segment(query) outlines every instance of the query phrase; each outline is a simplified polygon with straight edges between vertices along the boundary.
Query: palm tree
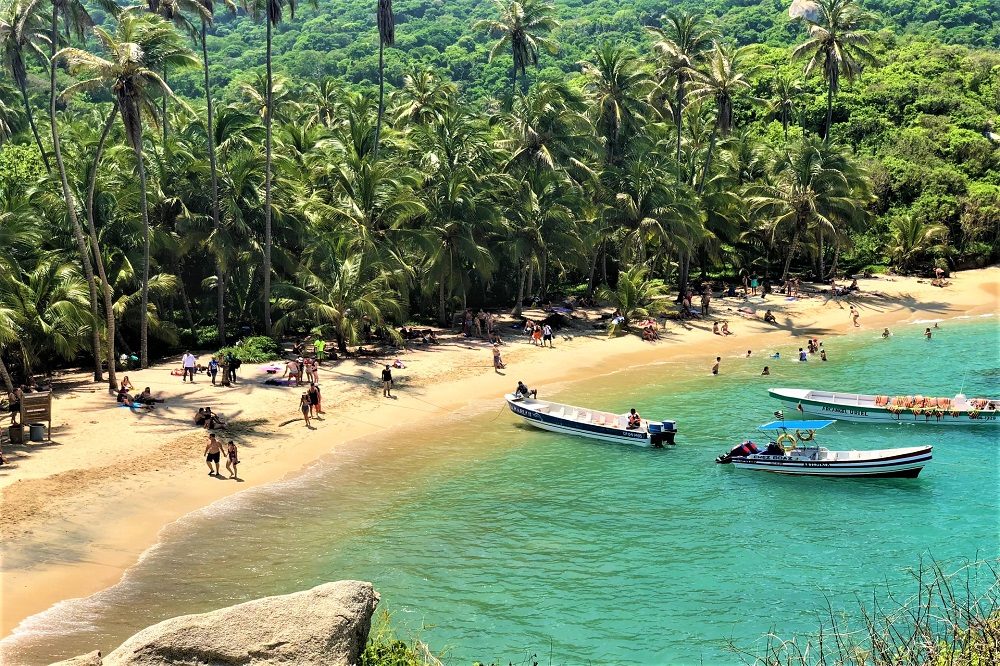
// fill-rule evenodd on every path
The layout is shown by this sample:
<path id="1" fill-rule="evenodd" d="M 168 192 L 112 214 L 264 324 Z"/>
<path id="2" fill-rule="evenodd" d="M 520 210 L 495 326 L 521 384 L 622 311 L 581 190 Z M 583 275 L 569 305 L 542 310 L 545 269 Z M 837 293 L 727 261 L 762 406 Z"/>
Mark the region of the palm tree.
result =
<path id="1" fill-rule="evenodd" d="M 796 107 L 802 96 L 802 89 L 800 81 L 778 71 L 772 81 L 771 88 L 772 94 L 767 107 L 768 113 L 774 116 L 781 122 L 785 141 L 788 141 L 788 129 L 795 116 Z"/>
<path id="2" fill-rule="evenodd" d="M 870 42 L 869 36 L 860 31 L 872 22 L 872 16 L 866 12 L 853 0 L 815 0 L 819 10 L 818 15 L 803 16 L 800 20 L 806 22 L 809 38 L 792 51 L 792 58 L 808 58 L 804 71 L 807 76 L 817 67 L 821 67 L 823 76 L 827 83 L 827 109 L 824 138 L 829 139 L 831 130 L 833 97 L 839 91 L 841 75 L 850 81 L 859 76 L 865 64 L 874 63 L 877 59 L 867 48 Z"/>
<path id="3" fill-rule="evenodd" d="M 272 256 L 272 187 L 273 183 L 272 162 L 273 155 L 272 136 L 273 89 L 272 52 L 273 30 L 280 22 L 285 5 L 289 10 L 290 15 L 293 19 L 297 0 L 245 0 L 247 8 L 256 21 L 263 13 L 266 26 L 266 52 L 265 56 L 266 78 L 266 95 L 264 115 L 265 135 L 265 199 L 264 203 L 265 233 L 263 279 L 264 323 L 266 335 L 272 335 L 271 291 Z M 311 3 L 316 6 L 316 0 Z"/>
<path id="4" fill-rule="evenodd" d="M 392 4 L 392 0 L 378 0 L 377 18 L 379 37 L 379 99 L 378 116 L 375 133 L 374 154 L 378 155 L 379 141 L 385 108 L 384 99 L 384 52 L 385 46 L 392 46 L 395 42 L 395 21 Z"/>
<path id="5" fill-rule="evenodd" d="M 200 0 L 203 11 L 199 13 L 200 21 L 200 42 L 202 53 L 202 64 L 204 71 L 204 82 L 206 106 L 206 135 L 210 165 L 213 235 L 217 237 L 221 232 L 218 175 L 218 162 L 215 141 L 214 114 L 214 104 L 211 90 L 210 69 L 207 45 L 207 28 L 214 18 L 215 0 Z M 216 257 L 217 328 L 219 345 L 224 345 L 226 340 L 225 321 L 225 280 L 224 267 L 220 256 Z M 237 8 L 232 0 L 223 0 L 225 7 L 232 12 Z"/>
<path id="6" fill-rule="evenodd" d="M 707 153 L 698 187 L 699 193 L 703 191 L 705 182 L 708 177 L 718 134 L 727 139 L 731 131 L 733 115 L 733 99 L 738 93 L 749 89 L 748 72 L 741 71 L 743 56 L 746 52 L 745 48 L 733 48 L 715 41 L 704 70 L 695 70 L 689 73 L 693 83 L 688 95 L 695 101 L 710 100 L 714 102 L 716 114 Z"/>
<path id="7" fill-rule="evenodd" d="M 899 269 L 903 271 L 908 270 L 917 259 L 923 255 L 947 246 L 948 228 L 943 224 L 923 221 L 911 215 L 902 215 L 893 219 L 890 224 L 891 240 L 887 250 Z"/>
<path id="8" fill-rule="evenodd" d="M 624 328 L 628 329 L 629 323 L 633 320 L 654 317 L 666 308 L 668 301 L 667 297 L 668 289 L 662 280 L 649 277 L 649 268 L 640 264 L 633 266 L 619 274 L 616 288 L 605 287 L 599 290 L 598 297 L 619 309 L 625 320 Z"/>
<path id="9" fill-rule="evenodd" d="M 498 40 L 494 44 L 489 53 L 490 62 L 502 51 L 509 48 L 512 54 L 511 93 L 512 99 L 516 91 L 518 73 L 526 77 L 526 68 L 528 64 L 538 66 L 540 50 L 554 55 L 558 50 L 557 43 L 542 35 L 550 32 L 559 26 L 559 22 L 553 17 L 554 7 L 544 0 L 491 0 L 499 14 L 499 18 L 479 21 L 474 25 L 474 30 L 482 30 L 498 36 Z"/>
<path id="10" fill-rule="evenodd" d="M 166 95 L 182 104 L 159 75 L 165 66 L 178 67 L 197 65 L 198 61 L 169 24 L 157 16 L 142 13 L 136 8 L 128 8 L 119 15 L 114 35 L 96 26 L 93 31 L 111 59 L 106 59 L 77 48 L 65 48 L 55 55 L 66 59 L 72 73 L 88 77 L 68 87 L 63 95 L 68 96 L 82 90 L 107 89 L 113 94 L 125 133 L 126 142 L 134 153 L 139 180 L 140 205 L 143 222 L 143 262 L 141 286 L 141 313 L 148 313 L 150 269 L 150 229 L 146 171 L 143 152 L 143 115 L 156 122 L 155 95 Z M 140 316 L 140 364 L 148 368 L 148 316 Z"/>
<path id="11" fill-rule="evenodd" d="M 585 78 L 584 88 L 589 96 L 592 107 L 593 122 L 603 136 L 605 144 L 606 162 L 610 165 L 616 164 L 624 154 L 626 144 L 647 116 L 649 109 L 646 98 L 652 83 L 648 73 L 642 68 L 635 52 L 624 46 L 604 43 L 593 53 L 593 62 L 581 62 L 580 66 Z"/>
<path id="12" fill-rule="evenodd" d="M 706 25 L 703 14 L 671 11 L 663 16 L 663 28 L 647 28 L 654 37 L 653 51 L 662 59 L 662 78 L 672 80 L 675 96 L 672 112 L 676 135 L 676 148 L 677 182 L 681 181 L 681 164 L 682 118 L 686 101 L 687 85 L 691 74 L 696 68 L 705 52 L 709 50 L 717 33 Z"/>
<path id="13" fill-rule="evenodd" d="M 781 280 L 786 279 L 800 240 L 809 233 L 810 228 L 833 231 L 840 224 L 863 216 L 866 201 L 854 195 L 862 188 L 863 175 L 840 149 L 814 137 L 805 137 L 777 155 L 770 169 L 771 184 L 759 184 L 748 189 L 751 214 L 764 218 L 764 224 L 770 229 L 772 242 L 782 233 L 791 234 Z"/>
<path id="14" fill-rule="evenodd" d="M 50 42 L 50 37 L 45 34 L 45 23 L 42 11 L 44 7 L 42 0 L 14 0 L 5 7 L 0 19 L 0 45 L 3 51 L 4 63 L 11 72 L 13 78 L 21 94 L 27 119 L 46 170 L 50 170 L 48 157 L 37 129 L 27 91 L 27 71 L 24 57 L 26 51 L 33 55 L 41 62 L 48 64 L 48 58 L 41 46 Z"/>
<path id="15" fill-rule="evenodd" d="M 402 89 L 397 96 L 398 103 L 394 111 L 396 122 L 426 125 L 441 118 L 448 108 L 453 105 L 458 93 L 455 83 L 439 78 L 432 69 L 418 68 L 405 76 Z"/>

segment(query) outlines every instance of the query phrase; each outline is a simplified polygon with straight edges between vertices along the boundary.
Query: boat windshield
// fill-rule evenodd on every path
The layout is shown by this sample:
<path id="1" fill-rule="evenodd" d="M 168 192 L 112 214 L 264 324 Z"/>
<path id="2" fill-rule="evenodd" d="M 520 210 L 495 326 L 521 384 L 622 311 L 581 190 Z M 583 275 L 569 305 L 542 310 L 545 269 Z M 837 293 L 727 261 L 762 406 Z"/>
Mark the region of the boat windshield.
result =
<path id="1" fill-rule="evenodd" d="M 800 421 L 788 420 L 776 421 L 760 426 L 758 429 L 762 431 L 769 431 L 795 429 L 802 430 L 820 430 L 836 422 L 832 420 L 804 420 Z"/>

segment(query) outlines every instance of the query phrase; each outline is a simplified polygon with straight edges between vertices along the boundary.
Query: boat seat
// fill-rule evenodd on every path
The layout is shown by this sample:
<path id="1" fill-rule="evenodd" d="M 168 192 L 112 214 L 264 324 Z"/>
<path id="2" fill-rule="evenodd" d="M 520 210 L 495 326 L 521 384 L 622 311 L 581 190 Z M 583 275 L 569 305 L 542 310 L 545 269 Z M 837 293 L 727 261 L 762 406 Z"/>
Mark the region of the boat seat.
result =
<path id="1" fill-rule="evenodd" d="M 537 407 L 536 406 L 536 411 L 541 412 L 547 412 L 550 408 L 546 405 L 541 405 Z"/>
<path id="2" fill-rule="evenodd" d="M 600 417 L 595 418 L 595 423 L 599 425 L 604 426 L 606 422 L 606 418 L 604 416 L 600 416 Z"/>
<path id="3" fill-rule="evenodd" d="M 564 408 L 560 407 L 557 411 L 553 412 L 553 416 L 559 417 L 563 417 L 564 413 Z"/>

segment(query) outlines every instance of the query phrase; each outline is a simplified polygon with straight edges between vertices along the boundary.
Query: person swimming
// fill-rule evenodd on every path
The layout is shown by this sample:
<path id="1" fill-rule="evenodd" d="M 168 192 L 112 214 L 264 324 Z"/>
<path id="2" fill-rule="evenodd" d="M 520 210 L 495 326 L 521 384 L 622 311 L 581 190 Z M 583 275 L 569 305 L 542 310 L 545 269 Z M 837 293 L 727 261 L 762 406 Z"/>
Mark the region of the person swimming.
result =
<path id="1" fill-rule="evenodd" d="M 771 375 L 770 374 L 769 366 L 764 366 L 764 367 L 761 374 L 763 376 Z"/>

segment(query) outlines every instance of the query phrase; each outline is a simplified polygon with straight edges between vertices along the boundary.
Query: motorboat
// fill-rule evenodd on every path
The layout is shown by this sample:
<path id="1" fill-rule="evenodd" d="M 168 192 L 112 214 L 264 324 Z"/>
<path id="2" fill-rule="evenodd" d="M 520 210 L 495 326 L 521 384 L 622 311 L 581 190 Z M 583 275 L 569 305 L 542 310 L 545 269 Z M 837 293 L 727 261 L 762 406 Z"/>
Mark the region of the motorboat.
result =
<path id="1" fill-rule="evenodd" d="M 816 432 L 834 423 L 832 420 L 815 420 L 791 421 L 779 420 L 760 426 L 759 430 L 770 435 L 777 432 L 777 437 L 763 446 L 751 440 L 746 440 L 715 460 L 719 464 L 731 464 L 738 469 L 748 469 L 789 475 L 854 478 L 889 478 L 894 477 L 915 478 L 932 458 L 932 446 L 923 446 L 876 450 L 832 450 L 813 444 Z"/>
<path id="2" fill-rule="evenodd" d="M 655 421 L 640 419 L 638 427 L 629 427 L 629 413 L 619 414 L 543 400 L 515 393 L 504 395 L 510 411 L 521 418 L 524 422 L 534 427 L 555 432 L 612 442 L 624 443 L 646 447 L 660 448 L 675 444 L 676 422 L 671 420 Z"/>
<path id="3" fill-rule="evenodd" d="M 941 425 L 1000 425 L 1000 399 L 970 398 L 961 393 L 951 398 L 938 398 L 919 395 L 875 395 L 822 391 L 807 389 L 770 388 L 769 395 L 791 406 L 801 414 L 857 422 L 894 422 Z"/>

